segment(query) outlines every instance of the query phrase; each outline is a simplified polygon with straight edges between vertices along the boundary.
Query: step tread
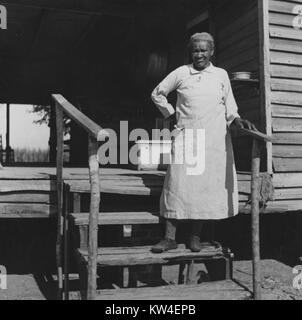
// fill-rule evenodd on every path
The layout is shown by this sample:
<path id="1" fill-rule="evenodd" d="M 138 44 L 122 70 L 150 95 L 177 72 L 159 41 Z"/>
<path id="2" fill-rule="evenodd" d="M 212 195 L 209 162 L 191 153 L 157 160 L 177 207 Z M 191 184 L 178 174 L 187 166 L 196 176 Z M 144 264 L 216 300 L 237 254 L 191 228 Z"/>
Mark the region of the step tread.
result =
<path id="1" fill-rule="evenodd" d="M 245 300 L 251 297 L 251 294 L 238 284 L 231 280 L 226 280 L 224 281 L 210 282 L 194 285 L 174 285 L 159 287 L 147 287 L 130 289 L 106 290 L 100 290 L 97 295 L 96 300 L 177 300 Z"/>
<path id="2" fill-rule="evenodd" d="M 144 212 L 100 212 L 98 215 L 98 225 L 120 225 L 149 224 L 158 224 L 163 220 L 159 217 L 159 213 L 143 211 Z M 89 213 L 71 213 L 70 216 L 73 221 L 75 225 L 89 225 Z"/>
<path id="3" fill-rule="evenodd" d="M 177 249 L 159 254 L 155 254 L 151 252 L 151 246 L 131 247 L 122 247 L 98 248 L 97 262 L 99 266 L 130 266 L 137 265 L 160 264 L 169 264 L 178 263 L 181 261 L 197 260 L 218 259 L 226 255 L 227 249 L 215 248 L 214 246 L 203 250 L 198 253 L 193 253 L 183 245 L 179 245 Z M 88 250 L 77 249 L 77 255 L 80 261 L 87 263 L 88 261 Z"/>

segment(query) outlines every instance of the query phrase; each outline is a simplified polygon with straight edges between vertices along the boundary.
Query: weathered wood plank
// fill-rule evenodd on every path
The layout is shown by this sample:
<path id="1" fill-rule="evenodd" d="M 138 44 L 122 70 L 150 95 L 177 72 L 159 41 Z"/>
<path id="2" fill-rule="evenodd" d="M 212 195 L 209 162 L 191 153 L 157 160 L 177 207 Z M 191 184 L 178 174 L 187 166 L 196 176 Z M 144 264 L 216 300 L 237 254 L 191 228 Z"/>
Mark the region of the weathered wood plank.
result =
<path id="1" fill-rule="evenodd" d="M 137 186 L 121 185 L 117 185 L 113 183 L 107 183 L 104 181 L 101 185 L 101 192 L 106 193 L 126 194 L 131 195 L 142 195 L 148 196 L 152 194 L 156 195 L 160 195 L 162 187 L 156 187 Z M 71 181 L 66 182 L 70 187 L 71 192 L 87 193 L 90 189 L 90 185 L 89 181 L 75 181 L 69 180 Z"/>
<path id="2" fill-rule="evenodd" d="M 294 18 L 292 14 L 289 14 L 270 12 L 269 16 L 269 20 L 270 24 L 281 25 L 281 26 L 292 27 L 293 25 L 293 18 Z"/>
<path id="3" fill-rule="evenodd" d="M 26 216 L 27 217 L 36 217 L 38 216 L 49 217 L 56 214 L 56 206 L 44 204 L 38 204 L 20 203 L 16 204 L 8 203 L 0 203 L 0 215 L 2 215 L 2 217 L 8 217 L 12 215 L 14 215 L 20 217 Z"/>
<path id="4" fill-rule="evenodd" d="M 273 155 L 274 157 L 283 158 L 302 158 L 302 143 L 301 141 L 301 145 L 274 145 L 273 148 Z"/>
<path id="5" fill-rule="evenodd" d="M 277 91 L 273 91 L 271 95 L 271 99 L 272 103 L 278 104 L 293 105 L 301 106 L 302 104 L 302 93 L 290 93 Z"/>
<path id="6" fill-rule="evenodd" d="M 274 26 L 270 26 L 270 35 L 271 37 L 287 39 L 300 40 L 302 40 L 302 35 L 300 30 L 297 30 L 293 28 L 280 27 Z"/>
<path id="7" fill-rule="evenodd" d="M 291 188 L 287 189 L 275 189 L 275 193 L 274 196 L 275 200 L 286 200 L 297 199 L 301 199 L 302 201 L 302 188 Z"/>
<path id="8" fill-rule="evenodd" d="M 1 181 L 0 188 L 0 192 L 7 192 L 28 191 L 42 191 L 40 192 L 47 191 L 56 191 L 56 183 L 55 181 L 45 180 L 4 180 L 6 181 Z"/>
<path id="9" fill-rule="evenodd" d="M 107 183 L 104 181 L 101 186 L 101 192 L 106 193 L 112 193 L 129 195 L 133 195 L 150 196 L 150 195 L 157 196 L 161 194 L 162 189 L 162 185 L 156 186 L 128 186 L 118 185 L 110 183 Z M 70 187 L 70 191 L 73 192 L 85 193 L 89 192 L 90 185 L 88 181 L 70 181 L 66 182 Z M 250 187 L 248 181 L 239 181 L 239 191 L 245 193 L 249 193 Z"/>
<path id="10" fill-rule="evenodd" d="M 263 214 L 284 213 L 286 213 L 292 211 L 302 210 L 302 200 L 297 199 L 299 200 L 284 200 L 272 201 L 268 202 L 266 207 L 265 208 L 261 208 L 260 213 Z M 240 212 L 244 214 L 250 214 L 251 210 L 249 205 L 240 205 Z"/>
<path id="11" fill-rule="evenodd" d="M 269 35 L 269 5 L 268 0 L 257 1 L 258 13 L 259 44 L 259 57 L 260 67 L 259 71 L 260 77 L 260 83 L 263 85 L 260 85 L 260 108 L 261 128 L 263 128 L 265 134 L 271 136 L 272 134 L 271 103 L 270 98 L 271 94 L 270 81 L 271 80 L 270 75 L 270 65 L 269 61 L 270 57 L 269 42 L 270 42 Z M 264 155 L 267 169 L 268 173 L 272 173 L 272 143 L 268 141 L 266 143 L 266 151 Z"/>
<path id="12" fill-rule="evenodd" d="M 51 193 L 38 193 L 18 192 L 10 192 L 8 193 L 0 193 L 0 202 L 25 203 L 43 203 L 48 204 L 50 203 L 55 204 L 56 202 L 56 197 L 54 193 L 50 194 Z"/>
<path id="13" fill-rule="evenodd" d="M 294 15 L 293 10 L 296 5 L 297 7 L 297 3 L 301 2 L 300 0 L 292 1 L 278 1 L 270 0 L 269 3 L 269 10 L 272 12 L 277 12 L 290 14 Z"/>
<path id="14" fill-rule="evenodd" d="M 272 116 L 275 118 L 287 118 L 302 119 L 302 107 L 295 106 L 297 107 L 291 106 L 281 105 L 273 104 L 272 107 Z"/>
<path id="15" fill-rule="evenodd" d="M 297 119 L 277 118 L 273 118 L 273 131 L 276 132 L 302 132 L 302 121 L 301 119 Z"/>
<path id="16" fill-rule="evenodd" d="M 283 78 L 302 79 L 302 67 L 293 66 L 283 65 L 276 65 L 272 64 L 270 68 L 271 68 L 271 76 L 274 77 Z"/>
<path id="17" fill-rule="evenodd" d="M 302 55 L 300 54 L 292 53 L 286 52 L 288 53 L 282 52 L 271 51 L 270 55 L 270 59 L 271 63 L 281 64 L 286 65 L 296 65 L 301 66 L 302 64 Z"/>
<path id="18" fill-rule="evenodd" d="M 302 80 L 283 79 L 278 79 L 275 78 L 271 79 L 271 89 L 274 91 L 281 91 L 298 92 L 302 92 Z M 302 42 L 301 45 L 302 47 Z"/>
<path id="19" fill-rule="evenodd" d="M 55 176 L 56 172 L 54 167 L 6 167 L 0 171 L 0 180 L 55 180 Z M 111 168 L 101 168 L 100 171 L 102 179 L 107 179 L 114 178 L 118 179 L 127 176 L 126 178 L 128 179 L 144 177 L 153 178 L 161 177 L 165 176 L 165 171 L 139 171 L 131 169 Z M 63 173 L 63 180 L 71 180 L 73 179 L 78 180 L 87 180 L 89 176 L 88 168 L 71 168 L 65 167 Z"/>
<path id="20" fill-rule="evenodd" d="M 276 172 L 302 172 L 302 158 L 273 158 L 273 163 L 275 171 Z"/>
<path id="21" fill-rule="evenodd" d="M 229 281 L 205 283 L 197 285 L 173 286 L 150 288 L 123 289 L 119 290 L 104 290 L 100 291 L 96 299 L 99 300 L 173 300 L 177 301 L 182 300 L 244 300 L 250 297 L 250 293 L 246 291 L 241 287 L 232 281 L 228 280 Z"/>
<path id="22" fill-rule="evenodd" d="M 210 258 L 221 258 L 223 255 L 223 250 L 212 247 L 205 249 L 198 253 L 191 252 L 189 249 L 185 249 L 181 246 L 174 250 L 158 254 L 152 253 L 150 245 L 145 247 L 111 248 L 99 248 L 98 251 L 97 262 L 99 266 L 128 266 L 141 265 L 158 264 L 163 265 L 172 263 L 177 264 L 181 260 L 201 260 Z M 88 261 L 88 255 L 87 251 L 78 249 L 77 254 L 78 258 L 86 262 Z"/>
<path id="23" fill-rule="evenodd" d="M 302 133 L 274 133 L 274 139 L 276 144 L 282 144 L 301 145 L 302 137 Z"/>
<path id="24" fill-rule="evenodd" d="M 158 212 L 157 214 L 150 212 L 100 212 L 98 215 L 98 225 L 129 225 L 142 224 L 140 225 L 149 224 L 157 224 L 161 222 Z M 80 213 L 74 214 L 74 213 L 70 215 L 75 225 L 88 225 L 89 221 L 88 213 Z"/>
<path id="25" fill-rule="evenodd" d="M 270 39 L 270 49 L 273 50 L 288 52 L 301 53 L 302 53 L 302 50 L 301 41 L 297 41 L 285 39 L 277 39 L 274 38 Z"/>
<path id="26" fill-rule="evenodd" d="M 273 183 L 276 188 L 294 188 L 301 187 L 302 189 L 302 173 L 275 173 L 273 177 Z"/>

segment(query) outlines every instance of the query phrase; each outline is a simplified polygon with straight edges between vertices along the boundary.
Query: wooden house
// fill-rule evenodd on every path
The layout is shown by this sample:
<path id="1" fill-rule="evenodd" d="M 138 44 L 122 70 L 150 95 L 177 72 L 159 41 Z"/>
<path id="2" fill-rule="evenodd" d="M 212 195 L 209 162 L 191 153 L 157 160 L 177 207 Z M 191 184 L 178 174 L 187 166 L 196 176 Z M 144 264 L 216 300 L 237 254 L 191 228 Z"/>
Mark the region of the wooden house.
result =
<path id="1" fill-rule="evenodd" d="M 76 5 L 71 1 L 46 1 L 40 2 L 32 0 L 22 2 L 15 1 L 1 2 L 9 13 L 7 30 L 0 30 L 0 56 L 1 70 L 0 91 L 2 103 L 27 103 L 47 105 L 51 103 L 50 93 L 60 93 L 103 127 L 119 130 L 119 121 L 128 120 L 130 128 L 141 127 L 150 130 L 155 127 L 156 118 L 161 116 L 150 100 L 150 92 L 165 75 L 178 66 L 187 62 L 186 45 L 189 35 L 197 31 L 210 31 L 216 39 L 215 65 L 227 69 L 231 77 L 233 72 L 251 71 L 255 81 L 233 81 L 233 89 L 238 103 L 241 116 L 254 122 L 263 133 L 274 134 L 275 142 L 267 144 L 262 164 L 262 171 L 272 173 L 276 190 L 275 197 L 279 207 L 294 210 L 302 208 L 302 193 L 301 86 L 302 44 L 301 7 L 297 1 L 253 0 L 193 0 L 185 1 L 155 0 L 131 1 L 126 4 L 122 1 L 82 1 Z M 71 128 L 71 160 L 73 166 L 87 164 L 87 152 L 79 152 L 87 143 L 87 135 L 72 123 Z M 238 171 L 250 171 L 247 149 L 252 146 L 247 138 L 234 138 L 237 167 Z M 55 160 L 55 134 L 53 129 L 50 141 L 52 160 Z M 50 126 L 54 128 L 54 121 L 50 120 Z"/>
<path id="2" fill-rule="evenodd" d="M 83 1 L 63 0 L 0 1 L 8 10 L 7 30 L 0 30 L 0 102 L 10 104 L 14 103 L 51 105 L 49 124 L 51 128 L 50 145 L 54 164 L 56 147 L 55 112 L 51 94 L 59 93 L 83 113 L 102 127 L 118 130 L 120 121 L 129 120 L 129 129 L 139 127 L 150 130 L 155 127 L 156 119 L 161 116 L 150 100 L 150 93 L 157 83 L 169 72 L 188 61 L 186 46 L 189 36 L 195 32 L 208 31 L 215 37 L 216 45 L 214 64 L 227 70 L 230 76 L 237 72 L 252 72 L 252 78 L 243 80 L 235 79 L 231 82 L 241 116 L 254 122 L 260 131 L 275 138 L 273 142 L 267 142 L 262 155 L 262 171 L 272 176 L 276 200 L 268 202 L 266 212 L 281 212 L 302 210 L 302 1 L 272 0 L 128 0 L 87 0 Z M 0 186 L 0 215 L 5 215 L 9 211 L 12 217 L 51 216 L 56 210 L 53 195 L 57 186 L 52 181 L 52 171 L 25 171 L 21 168 L 10 171 L 0 170 L 0 179 L 14 180 Z M 71 165 L 76 166 L 86 165 L 88 160 L 87 133 L 73 121 L 71 127 Z M 250 172 L 250 154 L 252 145 L 248 137 L 233 137 L 237 171 Z M 249 200 L 250 174 L 238 174 L 242 206 Z M 73 173 L 68 172 L 64 179 L 69 180 L 75 179 L 74 190 L 75 195 L 83 191 L 78 184 L 82 178 L 79 170 Z M 24 192 L 22 203 L 13 204 L 17 192 Z M 39 195 L 39 201 L 31 205 L 32 192 Z M 106 182 L 104 187 L 108 192 L 116 190 Z M 58 207 L 62 206 L 62 198 L 59 197 Z M 143 192 L 150 193 L 144 185 Z M 76 200 L 74 208 L 80 209 Z M 31 180 L 24 186 L 25 179 Z M 8 205 L 8 195 L 11 200 Z"/>

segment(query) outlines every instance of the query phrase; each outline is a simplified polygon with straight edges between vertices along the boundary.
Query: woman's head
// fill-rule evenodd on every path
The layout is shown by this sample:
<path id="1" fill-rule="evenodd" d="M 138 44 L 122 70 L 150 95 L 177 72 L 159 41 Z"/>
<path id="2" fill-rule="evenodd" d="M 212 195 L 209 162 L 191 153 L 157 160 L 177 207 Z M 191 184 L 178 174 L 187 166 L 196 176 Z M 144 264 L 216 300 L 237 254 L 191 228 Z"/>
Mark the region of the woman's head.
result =
<path id="1" fill-rule="evenodd" d="M 193 35 L 192 35 L 189 41 L 188 48 L 190 57 L 192 58 L 192 61 L 195 69 L 200 70 L 202 70 L 209 66 L 210 60 L 214 53 L 214 48 L 215 46 L 213 37 L 208 33 L 197 33 Z"/>

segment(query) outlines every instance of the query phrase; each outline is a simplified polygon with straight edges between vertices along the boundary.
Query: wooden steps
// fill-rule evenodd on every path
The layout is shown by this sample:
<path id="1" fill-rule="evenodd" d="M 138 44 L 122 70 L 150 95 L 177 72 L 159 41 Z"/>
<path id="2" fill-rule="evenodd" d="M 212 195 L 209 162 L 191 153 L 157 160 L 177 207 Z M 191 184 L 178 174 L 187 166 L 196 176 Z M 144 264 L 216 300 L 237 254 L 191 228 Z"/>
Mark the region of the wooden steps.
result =
<path id="1" fill-rule="evenodd" d="M 133 247 L 121 247 L 99 248 L 98 251 L 97 262 L 98 266 L 124 266 L 147 265 L 167 265 L 178 264 L 184 261 L 204 261 L 210 259 L 222 259 L 231 255 L 229 251 L 212 246 L 198 253 L 193 253 L 183 245 L 179 245 L 177 249 L 159 254 L 155 254 L 151 252 L 151 246 Z M 78 249 L 76 253 L 80 263 L 88 264 L 88 250 Z"/>
<path id="2" fill-rule="evenodd" d="M 143 225 L 150 224 L 157 224 L 163 221 L 158 214 L 151 212 L 101 212 L 98 216 L 98 225 L 134 225 L 139 224 Z M 71 213 L 70 218 L 75 226 L 84 226 L 89 224 L 89 213 Z"/>
<path id="3" fill-rule="evenodd" d="M 196 285 L 185 285 L 157 287 L 147 287 L 130 289 L 104 290 L 99 291 L 95 300 L 176 300 L 174 301 L 183 300 L 246 300 L 251 298 L 251 294 L 243 288 L 231 280 L 224 280 L 226 281 L 208 282 Z"/>

